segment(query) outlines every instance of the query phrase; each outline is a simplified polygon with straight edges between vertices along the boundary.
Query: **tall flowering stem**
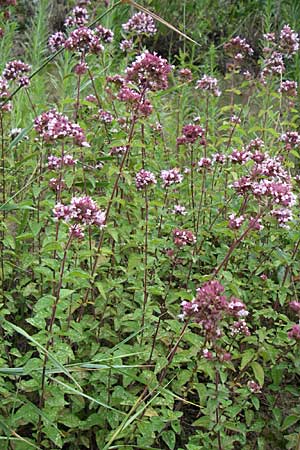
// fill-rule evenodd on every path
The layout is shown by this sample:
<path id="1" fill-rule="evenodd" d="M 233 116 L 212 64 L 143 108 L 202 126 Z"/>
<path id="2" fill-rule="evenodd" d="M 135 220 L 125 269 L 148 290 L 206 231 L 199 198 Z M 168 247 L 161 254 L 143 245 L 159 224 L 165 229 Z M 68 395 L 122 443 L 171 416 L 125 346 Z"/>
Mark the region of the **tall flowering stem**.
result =
<path id="1" fill-rule="evenodd" d="M 141 322 L 142 334 L 142 338 L 143 336 L 143 330 L 145 322 L 145 316 L 146 308 L 148 297 L 148 290 L 147 286 L 148 274 L 148 227 L 149 209 L 149 205 L 147 187 L 144 191 L 145 209 L 145 222 L 144 245 L 144 265 L 143 288 L 143 301 L 142 318 Z"/>
<path id="2" fill-rule="evenodd" d="M 251 230 L 255 229 L 256 224 L 258 224 L 260 219 L 262 216 L 262 212 L 259 212 L 254 219 L 251 219 L 248 226 L 238 239 L 237 237 L 234 241 L 233 241 L 226 254 L 224 258 L 217 268 L 213 271 L 213 277 L 217 276 L 223 267 L 226 269 L 229 260 L 231 256 L 236 248 L 243 240 L 246 236 Z"/>
<path id="3" fill-rule="evenodd" d="M 5 153 L 4 136 L 3 119 L 3 115 L 4 114 L 0 113 L 0 122 L 1 144 L 1 164 L 2 186 L 2 204 L 4 205 L 6 202 L 6 187 L 5 164 Z M 5 269 L 4 264 L 4 241 L 5 233 L 4 222 L 1 226 L 1 280 L 2 298 L 5 299 L 4 292 Z M 5 211 L 2 212 L 3 222 L 6 216 Z"/>
<path id="4" fill-rule="evenodd" d="M 105 222 L 107 223 L 113 201 L 117 192 L 118 187 L 120 179 L 122 175 L 124 166 L 130 151 L 132 139 L 133 139 L 137 116 L 133 113 L 129 135 L 126 147 L 126 151 L 124 153 L 119 167 L 119 171 L 115 180 L 112 192 L 108 202 L 107 207 L 105 213 Z M 102 247 L 104 236 L 104 230 L 102 230 L 99 240 L 94 261 L 91 272 L 92 279 L 95 275 L 100 255 L 100 251 Z M 83 316 L 84 308 L 87 303 L 89 295 L 91 291 L 92 287 L 90 285 L 87 289 L 83 299 L 79 314 L 77 321 L 80 322 Z"/>
<path id="5" fill-rule="evenodd" d="M 61 263 L 58 282 L 57 283 L 55 295 L 55 299 L 52 306 L 52 311 L 47 330 L 50 336 L 47 342 L 46 346 L 46 350 L 43 363 L 42 371 L 41 388 L 41 392 L 39 402 L 39 407 L 41 410 L 44 406 L 45 400 L 45 390 L 46 372 L 46 368 L 48 360 L 48 354 L 47 352 L 53 343 L 53 326 L 55 321 L 57 308 L 59 302 L 61 289 L 63 281 L 63 278 L 68 251 L 72 240 L 72 234 L 70 234 L 67 242 L 65 246 L 63 257 Z M 41 435 L 42 417 L 40 416 L 39 418 L 37 439 L 38 445 L 41 440 Z"/>

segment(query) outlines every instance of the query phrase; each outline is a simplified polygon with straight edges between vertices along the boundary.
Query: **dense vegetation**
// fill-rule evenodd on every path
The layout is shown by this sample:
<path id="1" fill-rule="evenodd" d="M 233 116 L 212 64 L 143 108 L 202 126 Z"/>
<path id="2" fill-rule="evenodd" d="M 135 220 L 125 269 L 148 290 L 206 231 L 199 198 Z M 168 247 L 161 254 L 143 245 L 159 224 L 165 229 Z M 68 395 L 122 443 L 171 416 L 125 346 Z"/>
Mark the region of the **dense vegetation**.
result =
<path id="1" fill-rule="evenodd" d="M 64 2 L 0 0 L 0 157 L 1 213 L 0 230 L 1 275 L 0 342 L 0 449 L 12 450 L 43 449 L 96 449 L 259 450 L 300 448 L 299 377 L 300 373 L 299 228 L 299 89 L 299 7 L 296 2 L 253 1 L 174 1 L 172 9 L 162 1 Z"/>

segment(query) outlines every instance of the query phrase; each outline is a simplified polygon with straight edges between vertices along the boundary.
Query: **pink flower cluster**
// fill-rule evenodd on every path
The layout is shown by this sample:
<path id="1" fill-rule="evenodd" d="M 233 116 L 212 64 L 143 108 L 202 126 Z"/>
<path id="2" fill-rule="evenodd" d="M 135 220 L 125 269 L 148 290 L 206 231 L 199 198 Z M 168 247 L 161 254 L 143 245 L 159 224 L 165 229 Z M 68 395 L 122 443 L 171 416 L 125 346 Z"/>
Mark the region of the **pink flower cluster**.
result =
<path id="1" fill-rule="evenodd" d="M 71 32 L 70 36 L 65 40 L 64 47 L 69 50 L 82 52 L 87 53 L 89 52 L 94 54 L 98 54 L 102 52 L 104 48 L 100 41 L 100 39 L 97 35 L 95 31 L 83 26 L 78 28 Z"/>
<path id="2" fill-rule="evenodd" d="M 72 11 L 70 16 L 68 16 L 65 20 L 64 25 L 67 27 L 80 27 L 86 25 L 88 21 L 89 17 L 88 13 L 86 8 L 78 6 L 76 6 Z"/>
<path id="3" fill-rule="evenodd" d="M 271 215 L 277 219 L 280 226 L 287 228 L 287 221 L 293 217 L 290 208 L 295 205 L 296 197 L 292 190 L 291 180 L 289 175 L 282 165 L 282 159 L 278 157 L 271 158 L 268 154 L 263 154 L 263 158 L 256 153 L 250 158 L 256 161 L 250 172 L 250 176 L 243 176 L 232 184 L 233 188 L 237 191 L 239 195 L 252 194 L 258 200 L 267 199 L 269 207 L 272 207 Z M 256 221 L 254 225 L 254 229 L 262 229 L 260 221 Z M 274 204 L 284 208 L 274 209 Z"/>
<path id="4" fill-rule="evenodd" d="M 125 153 L 127 149 L 127 146 L 115 146 L 110 149 L 110 155 L 113 156 L 117 155 L 117 156 L 121 155 Z"/>
<path id="5" fill-rule="evenodd" d="M 290 228 L 288 224 L 287 223 L 291 221 L 293 219 L 293 215 L 291 210 L 288 208 L 281 208 L 279 209 L 278 209 L 271 211 L 271 215 L 276 218 L 277 221 L 279 226 L 283 228 L 288 229 Z"/>
<path id="6" fill-rule="evenodd" d="M 149 100 L 144 98 L 144 95 L 141 94 L 132 89 L 125 85 L 123 85 L 120 90 L 117 96 L 118 100 L 127 103 L 130 108 L 136 113 L 139 112 L 141 116 L 148 116 L 152 113 L 153 107 Z"/>
<path id="7" fill-rule="evenodd" d="M 224 44 L 224 48 L 225 52 L 229 54 L 236 61 L 234 62 L 240 63 L 246 56 L 250 56 L 254 54 L 253 50 L 247 42 L 246 40 L 238 36 L 233 38 L 228 42 Z"/>
<path id="8" fill-rule="evenodd" d="M 172 168 L 174 169 L 166 170 L 162 170 L 161 173 L 161 178 L 163 182 L 163 187 L 165 188 L 169 187 L 174 184 L 180 184 L 183 180 L 183 176 L 180 172 L 180 169 L 178 168 Z"/>
<path id="9" fill-rule="evenodd" d="M 8 82 L 2 77 L 0 77 L 0 99 L 4 99 L 8 97 L 9 95 L 9 91 Z"/>
<path id="10" fill-rule="evenodd" d="M 229 157 L 232 163 L 244 164 L 251 159 L 252 153 L 246 150 L 242 150 L 240 151 L 236 149 L 234 149 Z"/>
<path id="11" fill-rule="evenodd" d="M 212 160 L 210 158 L 202 157 L 198 162 L 198 168 L 201 169 L 203 168 L 208 169 L 210 168 L 212 164 Z"/>
<path id="12" fill-rule="evenodd" d="M 271 53 L 271 55 L 264 62 L 264 66 L 265 66 L 261 74 L 261 78 L 264 83 L 265 81 L 265 77 L 268 75 L 282 75 L 285 70 L 285 64 L 284 66 L 283 55 L 279 52 L 275 51 Z"/>
<path id="13" fill-rule="evenodd" d="M 54 52 L 55 52 L 64 46 L 66 39 L 65 34 L 59 31 L 50 36 L 49 40 L 48 41 L 48 45 L 51 51 Z"/>
<path id="14" fill-rule="evenodd" d="M 56 170 L 60 168 L 62 165 L 67 166 L 73 166 L 77 164 L 77 160 L 72 157 L 74 156 L 68 155 L 64 155 L 63 160 L 61 157 L 57 157 L 53 155 L 50 155 L 48 158 L 48 169 L 52 170 Z"/>
<path id="15" fill-rule="evenodd" d="M 219 89 L 218 85 L 218 81 L 217 79 L 207 75 L 204 75 L 201 79 L 196 82 L 196 89 L 198 89 L 206 91 L 212 94 L 213 96 L 218 97 L 221 95 L 221 91 Z"/>
<path id="16" fill-rule="evenodd" d="M 73 139 L 76 145 L 83 147 L 90 147 L 86 140 L 86 138 L 82 129 L 79 125 L 70 121 L 68 117 L 63 115 L 56 110 L 53 109 L 43 113 L 34 120 L 34 128 L 46 142 L 52 142 L 58 139 L 65 138 L 69 137 Z"/>
<path id="17" fill-rule="evenodd" d="M 247 151 L 258 150 L 262 149 L 264 146 L 264 141 L 259 138 L 254 138 L 256 139 L 252 139 L 246 147 L 246 149 Z"/>
<path id="18" fill-rule="evenodd" d="M 80 225 L 95 225 L 102 229 L 105 226 L 106 216 L 105 212 L 101 210 L 97 204 L 92 198 L 88 196 L 82 197 L 73 197 L 69 205 L 65 205 L 61 203 L 56 204 L 53 210 L 54 216 L 56 220 L 63 220 L 67 222 L 72 221 Z"/>
<path id="19" fill-rule="evenodd" d="M 220 153 L 216 153 L 212 155 L 212 164 L 218 163 L 219 164 L 223 164 L 225 163 L 227 159 L 226 155 Z"/>
<path id="20" fill-rule="evenodd" d="M 288 336 L 290 339 L 294 339 L 298 341 L 300 340 L 300 324 L 295 324 L 291 327 L 293 328 L 288 332 Z M 289 304 L 290 309 L 295 312 L 299 317 L 300 315 L 300 302 L 296 301 L 291 301 Z"/>
<path id="21" fill-rule="evenodd" d="M 133 49 L 133 40 L 131 39 L 123 39 L 120 43 L 119 48 L 120 46 L 121 51 L 125 52 Z"/>
<path id="22" fill-rule="evenodd" d="M 191 70 L 187 68 L 182 68 L 184 69 L 180 69 L 178 73 L 179 79 L 184 82 L 191 82 L 193 78 L 193 76 Z"/>
<path id="23" fill-rule="evenodd" d="M 300 340 L 300 326 L 299 324 L 295 324 L 291 327 L 293 328 L 288 332 L 288 336 L 290 339 L 294 339 L 298 341 Z"/>
<path id="24" fill-rule="evenodd" d="M 299 38 L 298 34 L 291 29 L 289 25 L 284 25 L 280 33 L 279 47 L 281 51 L 285 54 L 285 56 L 289 57 L 295 54 L 299 49 Z"/>
<path id="25" fill-rule="evenodd" d="M 296 97 L 297 95 L 297 90 L 298 86 L 296 81 L 290 80 L 286 80 L 281 82 L 279 90 L 278 89 L 279 93 L 280 93 L 284 94 L 290 97 Z"/>
<path id="26" fill-rule="evenodd" d="M 229 225 L 228 223 L 229 228 L 234 229 L 238 229 L 241 227 L 245 220 L 245 215 L 237 216 L 233 213 L 229 216 Z"/>
<path id="27" fill-rule="evenodd" d="M 157 181 L 153 173 L 147 170 L 141 169 L 136 175 L 135 180 L 136 186 L 138 190 L 142 190 L 147 188 L 150 186 L 157 184 Z"/>
<path id="28" fill-rule="evenodd" d="M 285 143 L 285 147 L 288 151 L 294 148 L 299 146 L 300 142 L 300 136 L 298 132 L 294 131 L 287 131 L 287 132 L 282 134 L 280 137 L 280 141 L 284 142 Z"/>
<path id="29" fill-rule="evenodd" d="M 251 381 L 248 381 L 247 385 L 250 391 L 250 392 L 255 393 L 260 393 L 261 391 L 261 386 L 253 380 L 249 380 Z"/>
<path id="30" fill-rule="evenodd" d="M 173 240 L 174 244 L 178 247 L 183 247 L 187 245 L 192 245 L 196 243 L 196 238 L 194 234 L 191 231 L 183 229 L 176 229 L 174 230 L 173 231 Z"/>
<path id="31" fill-rule="evenodd" d="M 140 35 L 144 34 L 148 36 L 153 36 L 157 31 L 155 24 L 151 16 L 142 12 L 139 12 L 132 16 L 128 21 L 128 22 L 122 25 L 123 30 L 126 32 L 135 34 Z"/>
<path id="32" fill-rule="evenodd" d="M 139 55 L 136 59 L 126 70 L 126 81 L 133 82 L 143 91 L 149 90 L 152 91 L 165 90 L 168 86 L 168 76 L 172 69 L 172 66 L 163 58 L 155 53 L 151 54 L 148 50 Z"/>
<path id="33" fill-rule="evenodd" d="M 25 87 L 29 86 L 30 82 L 29 78 L 24 74 L 26 74 L 31 71 L 31 66 L 19 60 L 14 60 L 12 61 L 7 63 L 2 73 L 2 76 L 5 80 L 10 81 L 16 81 L 20 84 L 18 85 Z"/>
<path id="34" fill-rule="evenodd" d="M 110 112 L 102 110 L 99 110 L 98 115 L 100 121 L 106 124 L 108 124 L 112 123 L 113 119 L 113 115 Z"/>
<path id="35" fill-rule="evenodd" d="M 74 69 L 75 74 L 79 76 L 83 75 L 88 71 L 89 67 L 87 63 L 85 62 L 81 62 L 77 64 L 76 65 Z"/>
<path id="36" fill-rule="evenodd" d="M 198 138 L 202 138 L 204 134 L 204 130 L 201 126 L 192 124 L 188 124 L 183 127 L 182 132 L 182 136 L 178 137 L 177 140 L 177 144 L 180 145 L 192 143 L 195 143 Z"/>
<path id="37" fill-rule="evenodd" d="M 184 206 L 178 205 L 174 205 L 172 212 L 172 213 L 176 215 L 180 215 L 183 216 L 187 214 L 186 208 Z"/>
<path id="38" fill-rule="evenodd" d="M 214 340 L 221 336 L 221 320 L 226 317 L 231 317 L 239 319 L 239 320 L 233 323 L 232 330 L 238 330 L 243 334 L 247 335 L 249 332 L 248 328 L 243 330 L 241 326 L 238 328 L 237 324 L 246 324 L 244 317 L 248 316 L 248 312 L 243 302 L 236 298 L 232 297 L 229 301 L 223 293 L 225 288 L 216 280 L 205 282 L 202 287 L 197 289 L 196 297 L 191 301 L 183 301 L 181 305 L 182 307 L 182 313 L 179 318 L 191 318 L 202 326 L 208 340 Z"/>
<path id="39" fill-rule="evenodd" d="M 49 185 L 50 189 L 51 189 L 57 192 L 62 191 L 66 186 L 64 179 L 60 178 L 51 178 L 49 181 Z"/>
<path id="40" fill-rule="evenodd" d="M 110 43 L 113 41 L 114 35 L 113 31 L 102 26 L 103 25 L 98 25 L 94 30 L 95 34 L 105 43 Z"/>

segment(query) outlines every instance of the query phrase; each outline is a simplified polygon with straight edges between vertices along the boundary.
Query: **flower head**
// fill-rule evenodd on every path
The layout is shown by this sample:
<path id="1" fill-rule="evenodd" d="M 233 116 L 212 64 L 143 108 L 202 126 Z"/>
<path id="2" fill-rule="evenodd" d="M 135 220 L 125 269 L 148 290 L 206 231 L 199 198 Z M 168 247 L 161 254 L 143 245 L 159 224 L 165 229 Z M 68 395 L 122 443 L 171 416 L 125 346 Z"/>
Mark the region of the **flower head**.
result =
<path id="1" fill-rule="evenodd" d="M 172 168 L 174 169 L 166 170 L 162 170 L 161 173 L 161 178 L 163 181 L 163 187 L 169 187 L 174 184 L 179 184 L 181 183 L 183 179 L 183 175 L 180 173 L 180 169 L 176 168 Z"/>
<path id="2" fill-rule="evenodd" d="M 126 70 L 126 80 L 135 83 L 142 90 L 147 90 L 154 91 L 163 90 L 167 89 L 168 85 L 168 76 L 172 69 L 172 65 L 168 64 L 167 60 L 156 54 L 146 51 L 138 56 L 134 62 Z"/>
<path id="3" fill-rule="evenodd" d="M 157 31 L 155 24 L 151 16 L 142 12 L 139 12 L 132 16 L 128 21 L 128 22 L 122 25 L 123 30 L 128 33 L 132 33 L 138 35 L 142 35 L 144 34 L 150 36 L 154 35 Z"/>
<path id="4" fill-rule="evenodd" d="M 153 173 L 149 171 L 142 169 L 136 174 L 135 180 L 137 189 L 140 190 L 144 189 L 152 185 L 154 185 L 158 182 L 157 181 Z"/>

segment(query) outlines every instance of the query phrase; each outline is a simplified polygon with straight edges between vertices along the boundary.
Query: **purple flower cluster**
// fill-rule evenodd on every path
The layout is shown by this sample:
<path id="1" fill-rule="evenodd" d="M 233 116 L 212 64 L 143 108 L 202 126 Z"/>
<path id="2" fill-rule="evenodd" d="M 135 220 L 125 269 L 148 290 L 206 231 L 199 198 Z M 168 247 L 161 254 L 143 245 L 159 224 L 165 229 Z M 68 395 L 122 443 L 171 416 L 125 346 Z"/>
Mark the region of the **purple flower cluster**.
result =
<path id="1" fill-rule="evenodd" d="M 197 289 L 196 297 L 191 301 L 183 301 L 181 305 L 182 307 L 182 313 L 180 316 L 182 319 L 191 318 L 202 326 L 208 340 L 214 340 L 221 336 L 221 321 L 225 316 L 240 319 L 232 325 L 232 330 L 238 330 L 237 323 L 246 323 L 244 318 L 249 314 L 243 302 L 234 297 L 229 300 L 223 295 L 224 287 L 216 280 L 205 282 L 202 287 Z M 241 327 L 239 331 L 243 334 L 247 334 Z"/>
<path id="2" fill-rule="evenodd" d="M 4 99 L 6 98 L 10 95 L 9 92 L 8 82 L 2 77 L 0 77 L 0 99 Z"/>
<path id="3" fill-rule="evenodd" d="M 7 63 L 2 73 L 2 76 L 5 80 L 10 81 L 16 81 L 18 82 L 20 86 L 25 86 L 25 87 L 29 86 L 30 82 L 28 77 L 24 74 L 26 74 L 31 71 L 31 66 L 19 60 L 14 60 L 12 61 Z"/>
<path id="4" fill-rule="evenodd" d="M 284 142 L 285 144 L 285 149 L 289 151 L 290 150 L 294 148 L 299 146 L 300 142 L 300 136 L 298 132 L 294 131 L 287 131 L 287 132 L 282 134 L 280 137 L 280 141 Z"/>
<path id="5" fill-rule="evenodd" d="M 150 186 L 153 185 L 157 184 L 157 181 L 153 173 L 147 170 L 141 169 L 136 175 L 135 180 L 136 186 L 138 190 L 142 190 L 145 189 Z"/>
<path id="6" fill-rule="evenodd" d="M 119 48 L 120 46 L 121 51 L 126 52 L 133 49 L 133 40 L 131 39 L 123 39 L 120 43 Z"/>
<path id="7" fill-rule="evenodd" d="M 220 153 L 216 153 L 212 155 L 212 164 L 216 164 L 215 163 L 219 164 L 223 164 L 225 163 L 227 159 L 226 155 Z"/>
<path id="8" fill-rule="evenodd" d="M 88 196 L 82 197 L 73 197 L 69 205 L 65 205 L 61 203 L 56 204 L 53 210 L 54 216 L 56 220 L 63 220 L 67 222 L 71 221 L 79 225 L 95 225 L 102 229 L 105 226 L 106 216 L 105 212 L 101 210 L 97 204 L 92 198 Z"/>
<path id="9" fill-rule="evenodd" d="M 83 147 L 90 147 L 86 140 L 86 138 L 82 129 L 78 124 L 70 122 L 69 118 L 63 115 L 56 110 L 53 109 L 43 113 L 34 120 L 34 127 L 41 137 L 47 142 L 52 142 L 58 139 L 65 138 L 69 137 L 73 139 L 76 145 Z"/>
<path id="10" fill-rule="evenodd" d="M 136 59 L 126 70 L 126 81 L 133 82 L 143 91 L 148 90 L 152 91 L 165 90 L 168 86 L 168 76 L 172 69 L 172 66 L 163 58 L 155 53 L 151 54 L 148 50 L 139 55 Z"/>
<path id="11" fill-rule="evenodd" d="M 229 158 L 232 163 L 241 164 L 243 165 L 244 164 L 251 159 L 252 153 L 246 150 L 242 150 L 240 151 L 236 149 L 234 149 L 229 157 Z"/>
<path id="12" fill-rule="evenodd" d="M 271 211 L 271 215 L 276 218 L 277 221 L 279 226 L 286 229 L 289 229 L 289 225 L 286 224 L 289 222 L 293 219 L 292 211 L 288 208 L 281 208 L 279 209 L 278 209 Z"/>
<path id="13" fill-rule="evenodd" d="M 157 31 L 155 24 L 151 16 L 142 12 L 139 12 L 132 16 L 128 21 L 128 22 L 122 25 L 123 30 L 128 33 L 132 33 L 138 35 L 142 35 L 144 34 L 148 36 L 153 36 Z"/>
<path id="14" fill-rule="evenodd" d="M 113 115 L 110 112 L 102 110 L 99 110 L 98 115 L 100 121 L 106 124 L 108 124 L 112 123 L 113 119 Z"/>
<path id="15" fill-rule="evenodd" d="M 261 391 L 261 386 L 253 380 L 249 380 L 251 381 L 248 381 L 247 385 L 250 391 L 250 392 L 255 393 L 260 393 Z"/>
<path id="16" fill-rule="evenodd" d="M 188 144 L 192 143 L 191 144 L 195 143 L 198 138 L 202 138 L 204 134 L 204 130 L 201 126 L 192 124 L 188 124 L 183 127 L 182 132 L 182 136 L 178 137 L 177 140 L 177 144 L 179 145 Z"/>
<path id="17" fill-rule="evenodd" d="M 180 173 L 180 169 L 178 168 L 172 168 L 174 169 L 166 170 L 162 170 L 161 173 L 161 178 L 163 182 L 163 187 L 165 188 L 169 187 L 174 184 L 179 184 L 181 183 L 183 179 L 183 175 Z"/>
<path id="18" fill-rule="evenodd" d="M 174 205 L 172 212 L 172 213 L 176 215 L 180 215 L 183 216 L 187 214 L 186 208 L 184 206 L 177 204 L 179 205 Z"/>
<path id="19" fill-rule="evenodd" d="M 56 170 L 63 166 L 73 166 L 77 164 L 77 160 L 73 158 L 73 156 L 66 154 L 68 155 L 64 155 L 63 160 L 61 157 L 57 157 L 53 155 L 50 155 L 48 158 L 48 169 L 52 170 Z"/>
<path id="20" fill-rule="evenodd" d="M 212 165 L 212 161 L 211 159 L 206 157 L 202 157 L 198 162 L 198 168 L 201 169 L 206 168 L 204 169 L 209 169 Z"/>
<path id="21" fill-rule="evenodd" d="M 296 97 L 297 95 L 297 90 L 298 86 L 296 81 L 290 80 L 286 80 L 281 82 L 279 90 L 278 89 L 279 93 L 284 94 L 290 97 Z"/>
<path id="22" fill-rule="evenodd" d="M 127 103 L 130 108 L 135 111 L 135 113 L 139 112 L 141 116 L 148 116 L 152 113 L 153 107 L 149 100 L 144 98 L 144 95 L 141 94 L 132 89 L 125 85 L 123 85 L 120 90 L 117 96 L 118 100 Z"/>
<path id="23" fill-rule="evenodd" d="M 282 165 L 282 159 L 278 157 L 272 158 L 267 154 L 262 155 L 265 157 L 257 158 L 257 153 L 251 157 L 255 162 L 248 176 L 243 176 L 232 184 L 233 187 L 239 195 L 252 194 L 258 200 L 266 199 L 270 208 L 272 207 L 271 215 L 277 219 L 280 226 L 286 227 L 287 218 L 292 218 L 292 212 L 287 210 L 294 206 L 296 201 L 296 197 L 292 190 L 291 180 L 289 175 Z M 261 224 L 256 221 L 254 228 L 261 229 Z M 280 206 L 280 209 L 274 209 L 274 205 Z"/>
<path id="24" fill-rule="evenodd" d="M 300 326 L 299 324 L 295 324 L 291 327 L 293 328 L 288 332 L 288 336 L 290 339 L 294 339 L 298 341 L 300 340 Z"/>
<path id="25" fill-rule="evenodd" d="M 238 229 L 241 227 L 245 220 L 245 215 L 237 216 L 233 213 L 229 216 L 229 225 L 228 223 L 229 228 L 234 229 Z"/>
<path id="26" fill-rule="evenodd" d="M 80 27 L 86 25 L 88 21 L 89 17 L 88 13 L 86 8 L 78 6 L 76 6 L 72 11 L 70 16 L 68 16 L 65 20 L 64 25 L 67 27 Z"/>
<path id="27" fill-rule="evenodd" d="M 234 60 L 236 63 L 240 63 L 246 56 L 250 56 L 254 54 L 253 50 L 247 42 L 246 40 L 238 36 L 233 38 L 228 42 L 224 44 L 224 48 L 225 52 L 231 56 Z"/>
<path id="28" fill-rule="evenodd" d="M 62 191 L 66 186 L 65 181 L 61 178 L 51 178 L 49 181 L 49 185 L 50 189 L 51 189 L 57 192 Z"/>
<path id="29" fill-rule="evenodd" d="M 218 85 L 218 81 L 217 79 L 207 75 L 204 75 L 201 79 L 197 81 L 196 85 L 196 89 L 198 89 L 206 91 L 212 94 L 213 96 L 218 97 L 221 95 L 221 91 L 219 89 Z"/>
<path id="30" fill-rule="evenodd" d="M 290 57 L 296 53 L 299 49 L 299 38 L 298 34 L 291 29 L 289 25 L 284 25 L 280 33 L 279 47 L 281 52 L 285 54 L 286 57 Z"/>
<path id="31" fill-rule="evenodd" d="M 103 25 L 98 25 L 94 30 L 95 34 L 105 43 L 110 43 L 113 41 L 114 35 L 113 31 L 102 26 Z"/>
<path id="32" fill-rule="evenodd" d="M 300 313 L 300 302 L 296 301 L 291 301 L 289 304 L 290 309 L 295 312 L 299 315 Z"/>
<path id="33" fill-rule="evenodd" d="M 127 146 L 115 146 L 110 149 L 110 155 L 113 156 L 117 155 L 117 156 L 121 155 L 125 153 L 127 149 Z"/>
<path id="34" fill-rule="evenodd" d="M 85 62 L 81 62 L 77 64 L 76 65 L 74 69 L 75 74 L 79 76 L 83 75 L 88 71 L 89 67 L 87 63 Z"/>
<path id="35" fill-rule="evenodd" d="M 70 36 L 65 40 L 64 47 L 69 50 L 82 52 L 86 53 L 90 52 L 91 53 L 98 54 L 102 52 L 104 48 L 100 41 L 100 38 L 96 35 L 95 31 L 94 31 L 89 28 L 83 26 L 78 28 L 71 32 Z"/>
<path id="36" fill-rule="evenodd" d="M 262 149 L 264 146 L 264 141 L 259 138 L 254 138 L 256 139 L 252 139 L 246 147 L 246 149 L 247 151 L 258 150 Z"/>
<path id="37" fill-rule="evenodd" d="M 196 238 L 194 234 L 191 231 L 183 229 L 176 229 L 174 230 L 173 231 L 173 240 L 174 244 L 178 247 L 183 247 L 188 245 L 192 245 L 196 243 Z"/>
<path id="38" fill-rule="evenodd" d="M 64 46 L 66 39 L 65 34 L 59 31 L 50 36 L 49 40 L 48 41 L 48 45 L 51 51 L 54 52 L 55 52 Z"/>
<path id="39" fill-rule="evenodd" d="M 180 80 L 184 82 L 191 82 L 193 78 L 193 76 L 191 70 L 187 68 L 183 68 L 179 70 L 178 75 Z"/>
<path id="40" fill-rule="evenodd" d="M 284 66 L 283 55 L 279 52 L 275 51 L 271 53 L 271 55 L 264 62 L 264 66 L 265 66 L 261 74 L 262 83 L 263 82 L 265 82 L 265 77 L 268 75 L 282 75 L 285 70 L 285 64 Z"/>

